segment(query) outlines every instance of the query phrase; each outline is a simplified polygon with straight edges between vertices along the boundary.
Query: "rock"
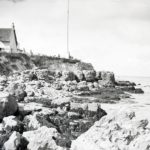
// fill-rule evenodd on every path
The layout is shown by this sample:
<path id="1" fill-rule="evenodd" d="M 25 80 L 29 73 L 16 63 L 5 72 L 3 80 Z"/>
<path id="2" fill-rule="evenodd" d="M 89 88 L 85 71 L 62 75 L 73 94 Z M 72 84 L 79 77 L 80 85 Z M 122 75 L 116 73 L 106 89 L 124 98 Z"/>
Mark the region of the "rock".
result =
<path id="1" fill-rule="evenodd" d="M 4 117 L 3 120 L 4 128 L 10 130 L 13 128 L 17 127 L 18 123 L 16 117 L 14 116 L 7 116 L 9 117 Z"/>
<path id="2" fill-rule="evenodd" d="M 95 81 L 96 77 L 96 72 L 93 70 L 85 70 L 83 71 L 85 78 L 85 79 L 87 82 L 91 82 Z"/>
<path id="3" fill-rule="evenodd" d="M 62 77 L 65 81 L 72 81 L 76 79 L 76 77 L 74 73 L 70 71 L 64 71 Z"/>
<path id="4" fill-rule="evenodd" d="M 103 81 L 106 81 L 113 84 L 115 83 L 115 77 L 113 72 L 108 72 L 102 71 L 101 73 L 101 77 Z"/>
<path id="5" fill-rule="evenodd" d="M 149 149 L 150 135 L 150 129 L 145 127 L 149 124 L 147 120 L 137 120 L 135 113 L 136 112 L 130 111 L 125 112 L 123 109 L 123 111 L 111 113 L 95 123 L 88 131 L 84 133 L 75 140 L 73 141 L 71 146 L 71 150 L 99 150 L 127 150 L 144 150 Z"/>
<path id="6" fill-rule="evenodd" d="M 53 88 L 57 90 L 62 90 L 63 84 L 56 82 L 58 83 L 54 82 L 56 83 L 53 83 Z"/>
<path id="7" fill-rule="evenodd" d="M 4 117 L 15 114 L 16 113 L 18 109 L 18 105 L 16 101 L 16 98 L 8 93 L 4 92 L 6 93 L 0 93 L 0 119 L 2 119 Z"/>
<path id="8" fill-rule="evenodd" d="M 89 91 L 89 87 L 86 85 L 78 85 L 77 88 L 79 91 Z"/>
<path id="9" fill-rule="evenodd" d="M 34 130 L 40 128 L 42 126 L 38 121 L 36 117 L 37 115 L 37 113 L 32 114 L 34 115 L 27 115 L 24 119 L 24 121 L 26 125 L 29 130 Z"/>
<path id="10" fill-rule="evenodd" d="M 26 91 L 25 91 L 22 89 L 18 89 L 15 91 L 15 95 L 17 99 L 17 101 L 21 102 L 19 101 L 24 101 L 24 99 L 27 95 Z"/>
<path id="11" fill-rule="evenodd" d="M 70 103 L 71 102 L 71 98 L 70 97 L 66 97 L 64 98 L 60 98 L 53 100 L 52 100 L 51 104 L 56 107 L 57 105 L 57 107 L 60 106 L 65 106 L 65 105 Z"/>
<path id="12" fill-rule="evenodd" d="M 24 129 L 24 125 L 21 121 L 16 118 L 18 117 L 12 116 L 7 116 L 9 117 L 4 117 L 3 120 L 3 125 L 6 131 L 8 132 L 12 131 L 16 131 L 20 133 L 22 133 Z"/>
<path id="13" fill-rule="evenodd" d="M 2 86 L 6 86 L 8 80 L 6 76 L 0 76 L 0 85 Z"/>
<path id="14" fill-rule="evenodd" d="M 114 83 L 110 82 L 106 80 L 98 80 L 99 86 L 102 87 L 115 87 Z"/>
<path id="15" fill-rule="evenodd" d="M 140 88 L 136 88 L 134 92 L 134 93 L 139 94 L 143 94 L 145 92 Z"/>
<path id="16" fill-rule="evenodd" d="M 55 77 L 58 78 L 60 78 L 62 76 L 62 72 L 58 71 L 55 72 Z"/>
<path id="17" fill-rule="evenodd" d="M 22 137 L 20 134 L 21 133 L 19 133 L 15 131 L 14 131 L 7 142 L 4 143 L 4 149 L 7 150 L 18 150 L 18 149 L 22 150 L 26 150 L 27 148 L 27 146 L 28 142 L 23 138 Z"/>
<path id="18" fill-rule="evenodd" d="M 119 86 L 135 86 L 137 85 L 133 82 L 127 81 L 116 81 L 116 85 Z"/>
<path id="19" fill-rule="evenodd" d="M 81 118 L 80 114 L 79 114 L 75 112 L 68 112 L 68 115 L 69 119 L 80 119 Z"/>
<path id="20" fill-rule="evenodd" d="M 80 81 L 86 80 L 85 79 L 84 75 L 82 71 L 78 71 L 75 73 L 79 82 Z"/>
<path id="21" fill-rule="evenodd" d="M 29 73 L 30 74 L 26 77 L 30 80 L 28 81 L 38 80 L 38 79 L 37 75 L 33 72 Z"/>
<path id="22" fill-rule="evenodd" d="M 48 149 L 57 150 L 62 150 L 64 149 L 56 145 L 54 138 L 55 140 L 59 135 L 56 129 L 52 128 L 48 128 L 44 126 L 36 130 L 32 131 L 28 131 L 23 133 L 23 137 L 25 137 L 28 141 L 29 142 L 28 147 L 27 145 L 28 150 L 40 150 L 38 149 L 44 150 Z"/>
<path id="23" fill-rule="evenodd" d="M 79 91 L 89 91 L 89 88 L 86 81 L 83 81 L 78 83 L 77 88 Z"/>
<path id="24" fill-rule="evenodd" d="M 27 94 L 27 96 L 32 97 L 35 95 L 34 91 L 28 91 Z"/>
<path id="25" fill-rule="evenodd" d="M 41 80 L 48 81 L 48 82 L 52 80 L 54 80 L 54 78 L 55 72 L 52 72 L 47 69 L 39 69 L 34 71 L 36 74 L 39 80 Z"/>
<path id="26" fill-rule="evenodd" d="M 19 101 L 23 101 L 24 99 L 27 95 L 26 91 L 25 90 L 26 87 L 25 84 L 17 83 L 12 83 L 8 86 L 7 90 L 9 93 L 15 96 L 16 96 L 17 100 Z"/>
<path id="27" fill-rule="evenodd" d="M 89 88 L 89 89 L 93 89 L 94 88 L 94 84 L 92 82 L 88 82 L 87 84 Z"/>
<path id="28" fill-rule="evenodd" d="M 101 71 L 97 71 L 99 72 L 96 72 L 96 80 L 99 81 L 97 80 L 102 80 L 101 75 Z"/>

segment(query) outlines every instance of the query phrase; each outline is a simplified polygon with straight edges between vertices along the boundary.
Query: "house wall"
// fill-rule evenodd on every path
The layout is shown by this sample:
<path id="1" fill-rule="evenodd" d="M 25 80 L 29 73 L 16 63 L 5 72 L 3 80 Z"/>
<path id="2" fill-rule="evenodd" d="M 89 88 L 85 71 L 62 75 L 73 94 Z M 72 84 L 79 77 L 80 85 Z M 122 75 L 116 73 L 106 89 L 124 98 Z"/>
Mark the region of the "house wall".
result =
<path id="1" fill-rule="evenodd" d="M 2 43 L 6 46 L 5 47 L 4 51 L 9 52 L 11 52 L 10 42 L 4 42 Z M 2 50 L 3 50 L 3 49 L 2 48 Z"/>
<path id="2" fill-rule="evenodd" d="M 10 48 L 12 53 L 17 53 L 17 45 L 15 37 L 15 32 L 13 28 L 12 31 L 10 39 Z"/>

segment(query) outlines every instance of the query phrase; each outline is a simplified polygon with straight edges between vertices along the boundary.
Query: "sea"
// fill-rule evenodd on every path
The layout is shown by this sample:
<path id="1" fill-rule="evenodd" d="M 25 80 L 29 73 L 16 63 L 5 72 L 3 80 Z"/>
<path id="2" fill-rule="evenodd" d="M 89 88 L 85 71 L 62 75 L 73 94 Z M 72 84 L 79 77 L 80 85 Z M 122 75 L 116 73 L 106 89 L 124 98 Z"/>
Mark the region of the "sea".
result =
<path id="1" fill-rule="evenodd" d="M 150 128 L 150 77 L 143 77 L 125 76 L 116 76 L 116 80 L 120 80 L 127 81 L 135 82 L 137 86 L 135 87 L 139 88 L 143 88 L 142 89 L 144 92 L 144 94 L 131 94 L 130 93 L 131 97 L 127 99 L 123 99 L 121 100 L 116 104 L 102 104 L 102 106 L 101 107 L 109 113 L 112 113 L 112 111 L 134 111 L 138 119 L 147 119 L 149 122 L 148 128 L 149 126 Z"/>

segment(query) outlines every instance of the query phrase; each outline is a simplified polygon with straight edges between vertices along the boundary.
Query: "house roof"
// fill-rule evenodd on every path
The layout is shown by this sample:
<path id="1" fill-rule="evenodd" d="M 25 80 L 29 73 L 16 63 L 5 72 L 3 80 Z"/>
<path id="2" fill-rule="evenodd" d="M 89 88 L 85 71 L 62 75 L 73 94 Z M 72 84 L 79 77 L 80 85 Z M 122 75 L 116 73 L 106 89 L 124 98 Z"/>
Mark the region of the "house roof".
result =
<path id="1" fill-rule="evenodd" d="M 0 41 L 5 42 L 9 42 L 10 40 L 12 29 L 10 28 L 0 28 Z"/>

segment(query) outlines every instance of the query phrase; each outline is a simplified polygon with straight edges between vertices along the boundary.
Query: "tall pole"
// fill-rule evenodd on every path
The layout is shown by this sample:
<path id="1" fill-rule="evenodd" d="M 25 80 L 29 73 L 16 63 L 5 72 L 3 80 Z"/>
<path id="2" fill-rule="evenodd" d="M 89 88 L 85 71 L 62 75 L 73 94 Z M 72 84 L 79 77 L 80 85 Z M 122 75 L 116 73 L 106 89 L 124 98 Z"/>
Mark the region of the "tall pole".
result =
<path id="1" fill-rule="evenodd" d="M 67 48 L 68 58 L 70 58 L 69 45 L 69 0 L 67 0 Z"/>

